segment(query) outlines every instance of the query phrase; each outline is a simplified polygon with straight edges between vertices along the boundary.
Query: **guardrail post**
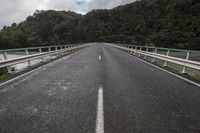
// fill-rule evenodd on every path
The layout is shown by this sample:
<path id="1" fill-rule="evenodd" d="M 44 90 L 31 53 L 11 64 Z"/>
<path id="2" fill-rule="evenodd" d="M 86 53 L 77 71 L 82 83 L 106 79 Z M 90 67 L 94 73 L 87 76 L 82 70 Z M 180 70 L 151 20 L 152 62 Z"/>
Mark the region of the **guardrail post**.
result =
<path id="1" fill-rule="evenodd" d="M 70 54 L 72 51 L 72 45 L 69 45 L 70 50 Z"/>
<path id="2" fill-rule="evenodd" d="M 7 60 L 7 52 L 3 52 L 4 60 Z"/>
<path id="3" fill-rule="evenodd" d="M 132 48 L 133 50 L 133 46 L 130 46 L 130 50 L 131 48 L 130 53 L 131 55 L 133 53 Z"/>
<path id="4" fill-rule="evenodd" d="M 75 47 L 74 49 L 75 45 L 72 45 L 73 49 L 73 52 L 75 52 Z"/>
<path id="5" fill-rule="evenodd" d="M 184 66 L 182 71 L 180 72 L 183 74 L 187 73 L 186 70 L 186 66 Z M 186 60 L 189 60 L 190 52 L 187 52 Z"/>
<path id="6" fill-rule="evenodd" d="M 71 45 L 68 45 L 69 53 L 71 53 Z"/>
<path id="7" fill-rule="evenodd" d="M 31 65 L 31 61 L 29 59 L 28 63 L 28 67 L 32 66 Z M 27 57 L 29 54 L 28 49 L 25 50 Z"/>
<path id="8" fill-rule="evenodd" d="M 13 73 L 12 69 L 9 65 L 7 68 L 7 73 Z M 4 60 L 5 60 L 9 59 L 7 57 L 7 52 L 3 52 Z"/>
<path id="9" fill-rule="evenodd" d="M 146 54 L 144 57 L 145 61 L 147 58 Z M 146 52 L 148 52 L 148 47 L 146 47 Z"/>
<path id="10" fill-rule="evenodd" d="M 51 47 L 49 45 L 48 50 L 48 52 L 51 52 Z M 52 59 L 52 56 L 50 54 L 50 59 Z"/>
<path id="11" fill-rule="evenodd" d="M 152 58 L 152 61 L 150 62 L 154 63 L 155 62 L 155 58 Z M 157 48 L 155 48 L 154 53 L 157 53 Z"/>
<path id="12" fill-rule="evenodd" d="M 74 51 L 76 51 L 76 45 L 74 45 Z"/>
<path id="13" fill-rule="evenodd" d="M 61 50 L 63 50 L 63 46 L 60 47 L 61 53 L 61 55 L 64 55 L 63 51 Z"/>
<path id="14" fill-rule="evenodd" d="M 139 50 L 140 53 L 142 51 L 142 47 L 140 45 Z M 142 55 L 139 53 L 138 57 L 140 57 Z"/>
<path id="15" fill-rule="evenodd" d="M 74 51 L 76 51 L 76 43 L 74 46 Z"/>
<path id="16" fill-rule="evenodd" d="M 132 47 L 133 46 L 129 46 L 130 51 L 129 49 L 130 54 L 132 54 L 132 49 L 131 51 Z"/>
<path id="17" fill-rule="evenodd" d="M 66 52 L 68 53 L 69 52 L 68 49 L 69 48 L 67 44 L 66 47 Z"/>
<path id="18" fill-rule="evenodd" d="M 163 67 L 167 67 L 167 61 L 164 61 Z M 166 56 L 170 56 L 169 55 L 170 50 L 167 50 L 167 52 Z"/>
<path id="19" fill-rule="evenodd" d="M 39 53 L 42 53 L 42 48 L 39 48 Z M 41 62 L 44 62 L 44 56 L 41 60 Z"/>
<path id="20" fill-rule="evenodd" d="M 56 52 L 58 49 L 56 45 L 55 48 Z"/>
<path id="21" fill-rule="evenodd" d="M 137 46 L 134 47 L 134 51 L 133 55 L 136 55 L 137 50 Z"/>
<path id="22" fill-rule="evenodd" d="M 67 53 L 66 49 L 66 45 L 64 45 L 64 54 L 66 54 Z"/>
<path id="23" fill-rule="evenodd" d="M 123 49 L 121 50 L 125 52 L 127 50 Z M 122 45 L 122 47 L 126 48 L 125 45 Z"/>
<path id="24" fill-rule="evenodd" d="M 13 73 L 12 68 L 9 66 L 5 68 L 7 68 L 7 73 Z M 4 60 L 7 60 L 7 52 L 3 52 Z"/>
<path id="25" fill-rule="evenodd" d="M 7 69 L 7 73 L 11 74 L 15 71 L 12 71 L 13 68 L 10 66 L 8 66 Z"/>
<path id="26" fill-rule="evenodd" d="M 40 47 L 39 49 L 39 53 L 42 53 L 42 49 Z"/>
<path id="27" fill-rule="evenodd" d="M 28 49 L 25 50 L 27 56 L 28 55 L 29 55 Z"/>

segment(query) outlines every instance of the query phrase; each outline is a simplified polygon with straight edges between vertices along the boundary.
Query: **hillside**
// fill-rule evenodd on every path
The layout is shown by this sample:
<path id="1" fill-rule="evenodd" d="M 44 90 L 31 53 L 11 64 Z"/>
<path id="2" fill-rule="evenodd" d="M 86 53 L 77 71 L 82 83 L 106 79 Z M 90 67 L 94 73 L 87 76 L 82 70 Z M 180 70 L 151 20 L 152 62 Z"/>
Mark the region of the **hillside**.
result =
<path id="1" fill-rule="evenodd" d="M 0 49 L 9 48 L 26 47 L 42 45 L 49 45 L 67 43 L 95 42 L 97 41 L 106 42 L 127 43 L 145 45 L 153 45 L 163 47 L 180 48 L 200 50 L 200 0 L 141 0 L 122 6 L 120 6 L 110 10 L 94 10 L 85 15 L 77 14 L 73 12 L 61 11 L 55 11 L 51 10 L 47 11 L 36 11 L 33 16 L 29 16 L 25 21 L 18 24 L 13 23 L 11 27 L 4 27 L 0 33 Z"/>

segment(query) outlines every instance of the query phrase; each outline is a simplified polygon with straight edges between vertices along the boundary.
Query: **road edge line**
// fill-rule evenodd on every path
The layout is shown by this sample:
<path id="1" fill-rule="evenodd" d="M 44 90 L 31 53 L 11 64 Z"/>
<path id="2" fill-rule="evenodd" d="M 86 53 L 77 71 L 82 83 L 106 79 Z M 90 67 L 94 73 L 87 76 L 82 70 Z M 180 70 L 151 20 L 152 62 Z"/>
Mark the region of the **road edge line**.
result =
<path id="1" fill-rule="evenodd" d="M 198 87 L 200 87 L 200 84 L 188 79 L 174 73 L 162 68 L 150 63 L 146 61 L 136 57 L 132 55 L 125 52 L 122 53 L 124 53 L 132 57 L 133 57 L 138 60 L 143 62 L 144 63 L 145 63 L 154 67 L 165 72 L 174 76 L 185 81 L 190 83 Z"/>
<path id="2" fill-rule="evenodd" d="M 76 53 L 76 52 L 72 53 L 71 53 L 58 59 L 48 63 L 39 67 L 27 72 L 23 74 L 13 78 L 2 83 L 0 83 L 0 87 L 14 81 L 25 76 L 30 74 L 41 69 L 51 65 L 52 64 L 63 59 L 63 58 L 67 58 L 67 59 L 71 57 L 72 55 Z"/>

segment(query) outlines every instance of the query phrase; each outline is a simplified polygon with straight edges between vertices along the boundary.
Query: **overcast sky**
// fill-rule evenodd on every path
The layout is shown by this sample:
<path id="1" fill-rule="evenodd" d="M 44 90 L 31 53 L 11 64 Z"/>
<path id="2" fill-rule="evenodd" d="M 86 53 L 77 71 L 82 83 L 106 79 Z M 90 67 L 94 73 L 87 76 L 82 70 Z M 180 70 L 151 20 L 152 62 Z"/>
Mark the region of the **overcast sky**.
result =
<path id="1" fill-rule="evenodd" d="M 42 10 L 54 9 L 55 10 L 69 10 L 74 11 L 78 13 L 84 14 L 93 9 L 105 9 L 105 8 L 109 9 L 115 7 L 119 5 L 123 5 L 134 1 L 136 0 L 0 0 L 0 29 L 5 25 L 10 25 L 14 22 L 18 23 L 26 19 L 26 17 L 33 14 L 37 9 Z"/>

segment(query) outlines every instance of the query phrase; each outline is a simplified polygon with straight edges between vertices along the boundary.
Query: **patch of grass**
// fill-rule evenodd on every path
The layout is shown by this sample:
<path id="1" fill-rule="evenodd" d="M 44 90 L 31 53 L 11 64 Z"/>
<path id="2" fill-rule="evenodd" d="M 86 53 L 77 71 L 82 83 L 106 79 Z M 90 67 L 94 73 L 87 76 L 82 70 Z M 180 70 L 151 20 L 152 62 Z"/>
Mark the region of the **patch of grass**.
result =
<path id="1" fill-rule="evenodd" d="M 10 75 L 10 74 L 7 73 L 7 68 L 0 68 L 0 81 L 4 81 L 8 79 L 9 79 Z"/>
<path id="2" fill-rule="evenodd" d="M 3 74 L 1 75 L 0 76 L 0 81 L 4 81 L 8 79 L 9 79 L 9 74 Z"/>

